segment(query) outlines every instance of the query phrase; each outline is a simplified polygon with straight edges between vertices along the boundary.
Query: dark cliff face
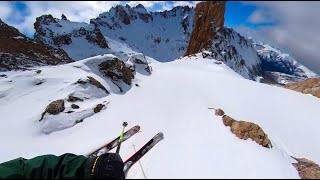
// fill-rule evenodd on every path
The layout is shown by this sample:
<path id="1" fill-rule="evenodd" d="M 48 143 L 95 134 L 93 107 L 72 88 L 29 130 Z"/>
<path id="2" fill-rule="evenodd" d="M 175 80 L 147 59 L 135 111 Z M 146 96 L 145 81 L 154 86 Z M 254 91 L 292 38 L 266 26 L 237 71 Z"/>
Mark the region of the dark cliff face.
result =
<path id="1" fill-rule="evenodd" d="M 185 54 L 186 55 L 194 54 L 201 51 L 203 49 L 209 48 L 212 43 L 212 39 L 216 34 L 218 30 L 224 26 L 224 16 L 226 8 L 226 2 L 222 1 L 208 1 L 206 2 L 202 2 L 198 4 L 197 5 L 195 9 L 194 22 L 193 30 L 189 41 L 189 45 L 187 50 Z"/>
<path id="2" fill-rule="evenodd" d="M 64 51 L 56 49 L 51 48 L 46 45 L 42 43 L 38 43 L 22 34 L 15 28 L 6 24 L 1 19 L 0 22 L 0 70 L 7 70 L 18 69 L 24 66 L 43 65 L 54 65 L 56 64 L 72 62 L 72 61 L 69 57 Z"/>
<path id="3" fill-rule="evenodd" d="M 188 48 L 184 55 L 186 56 L 202 52 L 211 58 L 222 61 L 232 69 L 244 77 L 248 79 L 254 80 L 261 75 L 260 60 L 253 46 L 251 41 L 245 38 L 236 32 L 232 29 L 224 27 L 224 16 L 226 9 L 226 1 L 218 1 L 214 2 L 208 1 L 206 2 L 202 2 L 198 4 L 195 9 L 194 21 L 193 30 L 190 37 L 189 44 Z"/>

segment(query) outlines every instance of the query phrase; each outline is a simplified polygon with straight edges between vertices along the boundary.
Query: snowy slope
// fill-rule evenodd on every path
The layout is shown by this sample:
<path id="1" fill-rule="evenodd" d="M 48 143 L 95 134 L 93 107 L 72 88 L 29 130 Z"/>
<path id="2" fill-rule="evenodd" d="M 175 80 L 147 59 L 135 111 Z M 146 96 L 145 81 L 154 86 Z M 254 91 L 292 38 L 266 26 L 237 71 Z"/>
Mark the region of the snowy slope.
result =
<path id="1" fill-rule="evenodd" d="M 169 11 L 157 12 L 149 12 L 141 5 L 134 7 L 118 5 L 112 8 L 107 12 L 101 14 L 96 18 L 91 20 L 90 23 L 96 25 L 101 31 L 103 35 L 116 40 L 120 40 L 128 45 L 137 52 L 141 52 L 160 61 L 166 62 L 167 61 L 171 61 L 181 56 L 186 51 L 189 41 L 190 35 L 192 31 L 194 14 L 194 9 L 187 6 L 184 7 L 180 6 L 176 7 Z"/>
<path id="2" fill-rule="evenodd" d="M 8 78 L 0 79 L 0 112 L 1 116 L 0 139 L 3 145 L 0 149 L 0 163 L 20 156 L 29 158 L 43 154 L 54 154 L 58 155 L 68 152 L 79 154 L 84 154 L 117 136 L 120 132 L 122 122 L 127 121 L 130 127 L 138 124 L 142 127 L 142 131 L 123 144 L 121 154 L 124 160 L 134 152 L 133 144 L 137 148 L 161 130 L 166 137 L 140 161 L 148 178 L 299 178 L 298 173 L 292 165 L 290 155 L 309 158 L 320 164 L 320 146 L 316 143 L 320 133 L 318 129 L 318 122 L 320 102 L 317 98 L 292 91 L 247 80 L 242 77 L 224 64 L 215 64 L 213 60 L 203 59 L 199 53 L 196 57 L 185 58 L 168 63 L 159 63 L 151 59 L 147 58 L 153 69 L 153 74 L 149 76 L 137 73 L 134 80 L 139 86 L 133 86 L 124 93 L 120 93 L 114 90 L 106 78 L 101 77 L 96 67 L 97 63 L 115 56 L 111 55 L 99 56 L 69 64 L 52 67 L 41 67 L 42 72 L 38 74 L 32 71 L 19 72 L 12 74 L 8 74 Z M 43 133 L 44 127 L 54 128 L 55 124 L 48 126 L 38 121 L 48 102 L 64 97 L 75 91 L 81 92 L 91 98 L 79 103 L 80 107 L 79 112 L 84 112 L 98 103 L 109 102 L 104 110 L 87 118 L 83 122 L 69 128 L 47 134 Z M 229 131 L 229 127 L 224 127 L 221 117 L 216 116 L 208 107 L 223 108 L 228 115 L 237 119 L 250 121 L 259 124 L 269 136 L 275 148 L 269 149 L 264 148 L 249 140 L 245 141 L 239 139 Z M 100 89 L 89 89 L 74 85 L 74 81 L 87 76 L 92 76 L 101 82 L 112 94 L 102 94 Z M 140 167 L 137 163 L 128 174 L 128 178 L 144 178 Z M 41 79 L 45 82 L 39 86 L 33 85 Z M 68 123 L 65 119 L 59 119 L 61 124 Z M 65 118 L 75 118 L 66 115 Z M 68 109 L 70 104 L 65 104 Z"/>
<path id="3" fill-rule="evenodd" d="M 36 41 L 44 43 L 49 46 L 62 49 L 74 60 L 79 60 L 90 57 L 103 54 L 108 53 L 108 45 L 106 40 L 98 29 L 93 25 L 85 23 L 77 22 L 73 22 L 68 20 L 64 18 L 59 19 L 55 18 L 50 15 L 42 15 L 36 19 L 35 26 L 36 31 L 34 36 Z"/>
<path id="4" fill-rule="evenodd" d="M 194 9 L 187 6 L 178 6 L 169 11 L 157 12 L 148 12 L 141 4 L 134 7 L 119 5 L 110 9 L 110 11 L 101 14 L 96 18 L 90 20 L 90 24 L 70 21 L 63 17 L 61 19 L 55 18 L 50 15 L 45 15 L 38 17 L 35 23 L 35 38 L 38 42 L 42 42 L 55 48 L 60 48 L 67 52 L 70 57 L 75 60 L 79 60 L 102 54 L 113 53 L 118 50 L 110 47 L 109 40 L 120 42 L 126 44 L 132 49 L 137 52 L 143 53 L 160 61 L 171 61 L 183 55 L 189 45 L 189 40 L 193 25 Z"/>
<path id="5" fill-rule="evenodd" d="M 242 36 L 231 28 L 221 28 L 217 33 L 213 39 L 210 48 L 206 49 L 211 52 L 213 58 L 222 61 L 229 66 L 233 70 L 238 73 L 246 79 L 257 80 L 260 75 L 261 77 L 261 70 L 260 66 L 261 62 L 252 44 L 252 41 Z"/>

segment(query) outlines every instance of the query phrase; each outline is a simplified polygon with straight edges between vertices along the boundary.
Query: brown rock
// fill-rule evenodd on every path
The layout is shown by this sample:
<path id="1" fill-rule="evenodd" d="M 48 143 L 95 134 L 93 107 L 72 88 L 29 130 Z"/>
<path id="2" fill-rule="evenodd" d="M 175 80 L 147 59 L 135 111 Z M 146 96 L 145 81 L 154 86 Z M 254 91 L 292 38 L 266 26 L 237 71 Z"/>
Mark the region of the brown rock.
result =
<path id="1" fill-rule="evenodd" d="M 226 8 L 226 2 L 224 1 L 208 1 L 206 2 L 202 2 L 198 3 L 195 9 L 194 22 L 193 30 L 189 41 L 189 45 L 187 50 L 185 54 L 185 56 L 189 55 L 194 54 L 211 45 L 213 37 L 214 37 L 218 29 L 223 27 L 224 25 L 224 16 Z"/>
<path id="2" fill-rule="evenodd" d="M 309 79 L 296 83 L 288 84 L 284 86 L 285 88 L 290 89 L 295 91 L 304 93 L 305 94 L 310 94 L 316 97 L 320 98 L 320 78 L 309 78 Z"/>
<path id="3" fill-rule="evenodd" d="M 232 118 L 226 115 L 225 115 L 222 117 L 224 125 L 226 126 L 230 126 L 237 120 L 235 120 Z"/>
<path id="4" fill-rule="evenodd" d="M 267 134 L 265 134 L 263 130 L 256 124 L 250 122 L 242 121 L 237 121 L 234 119 L 226 115 L 224 115 L 223 118 L 223 122 L 225 126 L 227 126 L 231 127 L 230 131 L 238 137 L 238 138 L 246 140 L 249 138 L 253 140 L 260 145 L 267 148 L 271 148 L 272 146 L 271 142 L 269 139 Z"/>
<path id="5" fill-rule="evenodd" d="M 222 116 L 226 113 L 221 109 L 219 108 L 215 110 L 215 115 L 218 116 Z"/>
<path id="6" fill-rule="evenodd" d="M 79 105 L 73 104 L 72 103 L 71 108 L 75 109 L 79 109 L 81 107 L 77 106 Z"/>
<path id="7" fill-rule="evenodd" d="M 101 47 L 102 48 L 109 48 L 106 40 L 98 27 L 94 27 L 94 29 L 91 28 L 81 27 L 75 29 L 71 32 L 67 32 L 63 34 L 57 34 L 54 29 L 52 27 L 60 27 L 64 27 L 63 26 L 59 20 L 60 19 L 53 18 L 52 15 L 44 15 L 37 18 L 35 23 L 34 24 L 35 29 L 36 31 L 34 36 L 36 41 L 36 42 L 43 43 L 48 43 L 48 40 L 53 41 L 54 46 L 52 47 L 57 47 L 61 49 L 58 49 L 63 51 L 60 47 L 64 45 L 68 45 L 72 43 L 72 37 L 80 37 L 84 38 L 89 42 L 93 44 L 95 44 Z M 63 15 L 61 17 L 64 21 L 68 19 Z M 46 25 L 52 25 L 51 28 Z"/>
<path id="8" fill-rule="evenodd" d="M 82 101 L 84 100 L 80 98 L 72 95 L 69 95 L 67 101 L 70 102 Z"/>
<path id="9" fill-rule="evenodd" d="M 101 104 L 99 104 L 93 109 L 94 111 L 94 113 L 96 113 L 100 112 L 105 105 Z"/>
<path id="10" fill-rule="evenodd" d="M 231 124 L 231 132 L 235 134 L 238 137 L 245 140 L 249 138 L 253 140 L 260 145 L 261 145 L 264 147 L 269 147 L 269 144 L 271 144 L 270 139 L 269 141 L 268 137 L 260 127 L 256 124 L 249 122 L 241 121 L 237 121 Z"/>
<path id="11" fill-rule="evenodd" d="M 47 106 L 45 110 L 42 114 L 42 116 L 40 120 L 41 121 L 46 113 L 53 114 L 51 115 L 56 115 L 65 110 L 64 101 L 65 100 L 59 99 L 61 100 L 57 100 L 52 102 Z"/>
<path id="12" fill-rule="evenodd" d="M 298 171 L 301 178 L 304 179 L 320 179 L 320 169 L 319 165 L 314 162 L 304 158 L 299 158 L 291 157 L 298 161 L 297 163 L 293 163 L 293 165 L 297 170 Z"/>
<path id="13" fill-rule="evenodd" d="M 101 48 L 109 48 L 108 43 L 107 45 L 107 41 L 102 34 L 99 28 L 96 27 L 94 31 L 95 35 L 95 39 L 92 41 L 98 44 Z M 91 37 L 90 35 L 89 37 Z"/>
<path id="14" fill-rule="evenodd" d="M 108 90 L 97 80 L 94 78 L 90 76 L 87 76 L 89 80 L 89 83 L 97 87 L 98 88 L 102 89 L 103 90 L 108 94 L 109 94 Z"/>
<path id="15" fill-rule="evenodd" d="M 64 104 L 64 100 L 61 99 L 59 100 L 54 101 L 47 106 L 46 111 L 47 112 L 50 114 L 54 115 L 58 114 L 64 110 L 65 108 Z"/>
<path id="16" fill-rule="evenodd" d="M 109 60 L 99 64 L 99 68 L 102 73 L 106 76 L 110 78 L 115 81 L 117 81 L 121 80 L 126 83 L 126 84 L 131 85 L 132 81 L 133 77 L 134 79 L 134 75 L 131 70 L 131 69 L 126 66 L 124 62 L 116 58 L 112 59 L 114 60 Z"/>
<path id="17" fill-rule="evenodd" d="M 63 50 L 59 50 L 51 48 L 43 43 L 36 43 L 35 40 L 31 39 L 27 37 L 21 33 L 15 28 L 11 26 L 7 25 L 7 24 L 0 20 L 0 69 L 6 70 L 19 69 L 26 65 L 55 65 L 61 63 L 68 63 L 72 61 L 67 54 Z"/>
<path id="18" fill-rule="evenodd" d="M 65 35 L 62 35 L 54 37 L 53 36 L 53 40 L 54 44 L 60 47 L 62 45 L 68 45 L 72 43 L 71 35 L 69 34 Z"/>

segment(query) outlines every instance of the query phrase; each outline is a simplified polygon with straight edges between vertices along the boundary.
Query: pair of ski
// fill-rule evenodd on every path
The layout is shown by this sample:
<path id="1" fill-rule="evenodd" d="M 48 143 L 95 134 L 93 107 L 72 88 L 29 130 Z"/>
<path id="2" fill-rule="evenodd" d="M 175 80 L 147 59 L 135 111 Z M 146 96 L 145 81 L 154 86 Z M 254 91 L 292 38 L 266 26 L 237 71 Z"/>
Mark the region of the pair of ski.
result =
<path id="1" fill-rule="evenodd" d="M 161 132 L 157 134 L 151 139 L 142 147 L 129 158 L 125 161 L 124 162 L 124 170 L 125 174 L 127 174 L 130 168 L 137 162 L 159 142 L 163 139 L 164 139 L 164 136 L 162 132 Z M 119 142 L 120 136 L 110 142 L 98 148 L 92 152 L 87 155 L 89 157 L 96 157 L 108 152 L 119 145 Z M 128 139 L 140 131 L 140 125 L 139 127 L 138 125 L 133 127 L 124 133 L 122 139 L 123 137 L 122 142 L 126 141 Z"/>

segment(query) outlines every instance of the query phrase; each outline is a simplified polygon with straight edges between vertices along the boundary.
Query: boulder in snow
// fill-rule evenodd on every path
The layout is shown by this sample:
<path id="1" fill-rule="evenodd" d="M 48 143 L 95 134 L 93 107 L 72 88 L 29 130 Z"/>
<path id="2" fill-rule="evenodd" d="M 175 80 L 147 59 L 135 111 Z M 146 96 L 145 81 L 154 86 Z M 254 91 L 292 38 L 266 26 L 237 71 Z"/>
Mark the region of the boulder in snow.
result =
<path id="1" fill-rule="evenodd" d="M 125 63 L 117 58 L 112 59 L 114 60 L 109 60 L 99 64 L 99 68 L 102 73 L 106 76 L 110 78 L 114 81 L 122 81 L 128 85 L 131 85 L 132 81 L 132 80 L 134 77 L 134 75 L 129 67 L 127 67 Z"/>
<path id="2" fill-rule="evenodd" d="M 108 90 L 97 80 L 94 78 L 90 76 L 87 76 L 88 79 L 80 79 L 75 83 L 79 84 L 83 84 L 82 85 L 89 83 L 92 85 L 96 86 L 96 87 L 101 89 L 107 93 L 108 94 L 109 94 Z"/>
<path id="3" fill-rule="evenodd" d="M 40 120 L 41 121 L 46 113 L 53 114 L 51 115 L 56 115 L 65 110 L 64 101 L 65 100 L 59 99 L 61 100 L 57 100 L 52 102 L 47 106 L 45 110 L 42 114 L 42 116 Z"/>
<path id="4" fill-rule="evenodd" d="M 271 142 L 269 139 L 267 134 L 263 131 L 261 127 L 254 123 L 243 121 L 238 121 L 226 115 L 224 116 L 223 117 L 223 121 L 225 125 L 230 127 L 231 128 L 230 131 L 238 137 L 238 138 L 246 140 L 249 138 L 253 140 L 260 145 L 267 148 L 271 148 L 272 146 Z"/>
<path id="5" fill-rule="evenodd" d="M 84 100 L 80 98 L 72 95 L 69 95 L 67 101 L 70 102 L 82 101 Z"/>
<path id="6" fill-rule="evenodd" d="M 299 158 L 291 157 L 297 161 L 297 163 L 293 163 L 293 165 L 297 170 L 298 171 L 301 178 L 304 179 L 320 179 L 320 169 L 319 165 L 314 162 L 304 158 Z"/>
<path id="7" fill-rule="evenodd" d="M 80 107 L 79 106 L 75 104 L 71 104 L 71 108 L 75 109 L 79 109 Z"/>
<path id="8" fill-rule="evenodd" d="M 222 116 L 226 113 L 221 109 L 219 108 L 215 110 L 215 115 L 218 116 Z"/>
<path id="9" fill-rule="evenodd" d="M 103 107 L 104 109 L 105 105 L 101 104 L 97 104 L 99 105 L 95 105 L 97 106 L 93 109 L 95 114 L 96 113 L 97 113 L 101 111 Z"/>
<path id="10" fill-rule="evenodd" d="M 103 90 L 108 94 L 109 94 L 108 90 L 97 80 L 94 78 L 90 76 L 88 76 L 89 82 L 91 84 Z"/>

